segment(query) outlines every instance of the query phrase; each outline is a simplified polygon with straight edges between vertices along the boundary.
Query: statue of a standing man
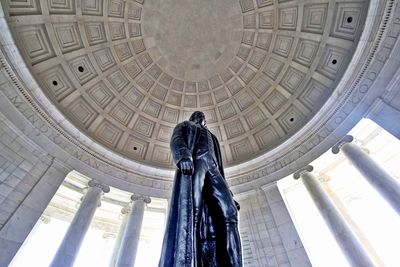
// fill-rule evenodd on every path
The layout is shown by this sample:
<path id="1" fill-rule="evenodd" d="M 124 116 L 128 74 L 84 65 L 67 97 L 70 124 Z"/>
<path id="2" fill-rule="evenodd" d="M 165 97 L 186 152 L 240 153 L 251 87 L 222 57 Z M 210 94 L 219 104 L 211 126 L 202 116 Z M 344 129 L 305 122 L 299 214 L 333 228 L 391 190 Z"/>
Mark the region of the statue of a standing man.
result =
<path id="1" fill-rule="evenodd" d="M 178 169 L 176 175 L 170 206 L 169 215 L 159 267 L 192 267 L 214 266 L 233 267 L 242 267 L 241 245 L 238 229 L 238 213 L 239 205 L 233 198 L 224 176 L 220 147 L 217 138 L 207 129 L 204 113 L 197 111 L 191 115 L 190 119 L 177 125 L 173 132 L 170 144 L 174 162 Z"/>

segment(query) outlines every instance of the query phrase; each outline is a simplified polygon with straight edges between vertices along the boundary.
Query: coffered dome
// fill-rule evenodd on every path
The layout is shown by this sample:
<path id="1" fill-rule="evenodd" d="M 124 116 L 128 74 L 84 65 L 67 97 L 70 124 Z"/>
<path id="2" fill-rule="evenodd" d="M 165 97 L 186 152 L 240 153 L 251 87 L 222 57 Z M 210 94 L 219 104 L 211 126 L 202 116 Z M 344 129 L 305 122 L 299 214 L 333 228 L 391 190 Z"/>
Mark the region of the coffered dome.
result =
<path id="1" fill-rule="evenodd" d="M 7 8 L 10 28 L 29 68 L 45 93 L 72 123 L 97 142 L 126 157 L 152 166 L 170 168 L 172 163 L 168 142 L 174 126 L 187 118 L 194 110 L 202 110 L 206 115 L 209 129 L 220 139 L 225 162 L 230 166 L 252 159 L 285 141 L 310 120 L 331 94 L 350 62 L 363 27 L 367 9 L 365 2 L 248 0 L 233 1 L 162 0 L 81 0 L 46 1 L 30 0 L 25 2 L 11 1 Z"/>

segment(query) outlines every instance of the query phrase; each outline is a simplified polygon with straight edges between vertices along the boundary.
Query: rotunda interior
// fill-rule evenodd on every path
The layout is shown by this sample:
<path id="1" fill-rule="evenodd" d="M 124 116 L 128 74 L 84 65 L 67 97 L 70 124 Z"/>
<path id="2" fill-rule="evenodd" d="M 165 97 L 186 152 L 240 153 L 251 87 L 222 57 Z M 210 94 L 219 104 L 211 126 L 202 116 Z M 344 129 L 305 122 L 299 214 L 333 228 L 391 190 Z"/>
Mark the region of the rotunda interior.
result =
<path id="1" fill-rule="evenodd" d="M 400 159 L 400 2 L 393 0 L 230 0 L 207 1 L 185 0 L 3 0 L 0 4 L 0 266 L 152 266 L 157 266 L 170 202 L 175 170 L 169 144 L 174 127 L 189 118 L 194 111 L 201 110 L 206 115 L 207 127 L 219 140 L 226 178 L 235 199 L 240 203 L 239 226 L 242 242 L 244 266 L 325 266 L 398 266 L 394 242 L 400 238 L 396 224 L 400 223 L 400 174 L 396 167 Z"/>

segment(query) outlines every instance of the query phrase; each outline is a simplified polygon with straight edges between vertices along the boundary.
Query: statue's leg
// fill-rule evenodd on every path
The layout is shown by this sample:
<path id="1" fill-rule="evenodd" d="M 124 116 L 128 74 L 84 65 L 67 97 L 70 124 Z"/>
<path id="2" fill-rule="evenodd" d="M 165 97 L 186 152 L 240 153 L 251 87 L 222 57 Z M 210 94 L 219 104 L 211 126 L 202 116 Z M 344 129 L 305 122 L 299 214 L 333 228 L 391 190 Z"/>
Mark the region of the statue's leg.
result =
<path id="1" fill-rule="evenodd" d="M 241 244 L 240 237 L 238 229 L 238 211 L 235 204 L 227 183 L 223 176 L 220 173 L 215 163 L 213 161 L 208 167 L 208 171 L 210 175 L 210 180 L 212 191 L 213 196 L 216 200 L 220 209 L 225 220 L 226 230 L 225 246 L 226 246 L 227 261 L 223 266 L 242 267 L 242 259 Z"/>
<path id="2" fill-rule="evenodd" d="M 200 267 L 201 265 L 200 261 L 201 257 L 200 253 L 201 249 L 200 244 L 200 227 L 202 207 L 202 190 L 204 183 L 205 176 L 205 172 L 204 164 L 202 160 L 198 160 L 194 159 L 194 172 L 192 177 L 193 187 L 193 244 L 194 256 L 193 254 L 194 262 L 194 267 Z"/>

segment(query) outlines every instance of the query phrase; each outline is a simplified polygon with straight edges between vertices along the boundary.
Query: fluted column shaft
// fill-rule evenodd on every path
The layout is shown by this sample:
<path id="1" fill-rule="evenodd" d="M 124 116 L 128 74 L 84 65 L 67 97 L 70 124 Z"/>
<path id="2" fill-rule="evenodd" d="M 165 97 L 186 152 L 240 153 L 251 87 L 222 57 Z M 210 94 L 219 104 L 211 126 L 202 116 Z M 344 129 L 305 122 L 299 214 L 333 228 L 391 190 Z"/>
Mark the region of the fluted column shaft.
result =
<path id="1" fill-rule="evenodd" d="M 338 153 L 340 149 L 343 153 L 368 182 L 372 185 L 374 189 L 378 191 L 387 202 L 395 209 L 398 214 L 400 214 L 400 183 L 393 177 L 387 172 L 366 153 L 358 146 L 352 142 L 353 138 L 352 136 L 347 136 L 332 149 L 333 153 Z"/>
<path id="2" fill-rule="evenodd" d="M 295 179 L 301 178 L 303 183 L 304 184 L 312 199 L 331 232 L 335 238 L 341 249 L 351 266 L 364 267 L 370 267 L 375 266 L 362 246 L 362 245 L 353 233 L 343 218 L 321 186 L 316 178 L 311 172 L 313 170 L 312 166 L 307 166 L 294 174 Z"/>
<path id="3" fill-rule="evenodd" d="M 121 244 L 116 267 L 132 267 L 135 265 L 136 255 L 138 247 L 143 218 L 144 213 L 145 205 L 151 202 L 151 199 L 148 197 L 133 195 L 131 198 L 133 202 L 133 206 L 128 218 Z"/>
<path id="4" fill-rule="evenodd" d="M 109 192 L 109 188 L 92 180 L 88 183 L 89 187 L 65 235 L 61 244 L 56 253 L 50 266 L 53 267 L 72 267 L 79 251 L 81 245 L 88 230 L 96 209 L 100 203 L 102 192 Z"/>

